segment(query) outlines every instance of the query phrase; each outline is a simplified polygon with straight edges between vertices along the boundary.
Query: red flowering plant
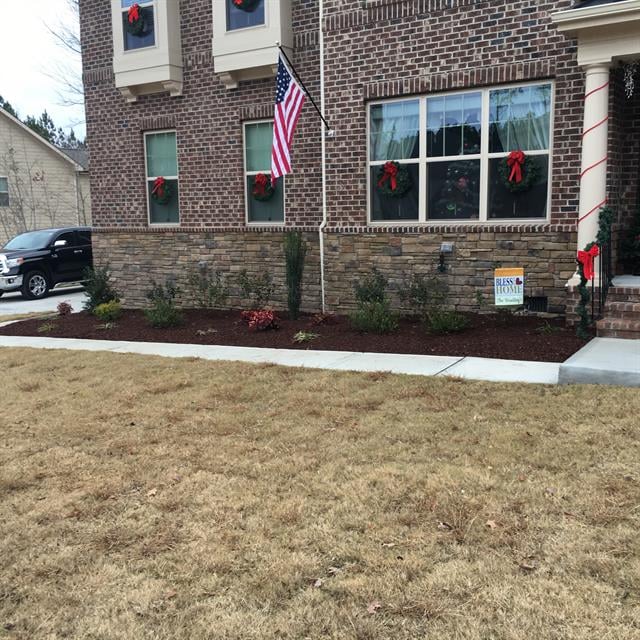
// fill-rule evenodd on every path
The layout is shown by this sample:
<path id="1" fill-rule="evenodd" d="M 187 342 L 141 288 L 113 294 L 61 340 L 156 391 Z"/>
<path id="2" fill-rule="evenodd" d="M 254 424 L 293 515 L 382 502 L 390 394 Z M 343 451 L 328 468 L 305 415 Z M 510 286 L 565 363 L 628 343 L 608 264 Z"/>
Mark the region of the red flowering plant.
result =
<path id="1" fill-rule="evenodd" d="M 251 310 L 242 312 L 242 319 L 248 326 L 251 331 L 264 331 L 278 328 L 277 322 L 277 318 L 274 312 L 270 310 Z"/>

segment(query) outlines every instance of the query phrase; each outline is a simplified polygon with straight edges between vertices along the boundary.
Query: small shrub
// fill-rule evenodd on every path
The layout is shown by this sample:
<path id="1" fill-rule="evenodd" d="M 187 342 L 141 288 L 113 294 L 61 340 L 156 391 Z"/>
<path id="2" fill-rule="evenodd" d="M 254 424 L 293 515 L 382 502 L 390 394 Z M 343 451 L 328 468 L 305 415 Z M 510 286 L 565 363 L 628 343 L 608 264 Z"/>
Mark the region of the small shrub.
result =
<path id="1" fill-rule="evenodd" d="M 264 310 L 251 310 L 242 312 L 242 318 L 246 323 L 251 331 L 263 331 L 278 328 L 277 319 L 274 312 L 270 310 Z"/>
<path id="2" fill-rule="evenodd" d="M 286 280 L 288 295 L 287 299 L 289 314 L 292 319 L 298 319 L 302 296 L 302 282 L 307 246 L 305 240 L 300 232 L 288 232 L 285 237 L 284 246 L 286 265 Z"/>
<path id="3" fill-rule="evenodd" d="M 187 273 L 187 284 L 189 292 L 197 305 L 202 309 L 206 309 L 223 307 L 227 300 L 229 292 L 227 285 L 220 273 L 213 271 L 212 272 L 206 264 L 192 269 Z"/>
<path id="4" fill-rule="evenodd" d="M 151 307 L 145 311 L 145 315 L 150 324 L 156 328 L 166 328 L 175 327 L 181 325 L 183 321 L 183 317 L 181 313 L 175 305 L 175 301 L 178 291 L 174 284 L 169 281 L 164 285 L 152 283 L 152 288 L 147 294 L 147 298 L 151 303 Z"/>
<path id="5" fill-rule="evenodd" d="M 432 312 L 428 315 L 427 322 L 427 330 L 432 333 L 439 334 L 444 334 L 461 332 L 468 328 L 470 323 L 468 318 L 459 312 L 452 310 L 441 309 Z"/>
<path id="6" fill-rule="evenodd" d="M 354 286 L 356 300 L 360 303 L 385 302 L 386 297 L 386 288 L 388 283 L 386 277 L 374 267 L 371 273 Z"/>
<path id="7" fill-rule="evenodd" d="M 546 321 L 535 329 L 537 334 L 549 336 L 562 331 L 562 327 L 553 325 Z"/>
<path id="8" fill-rule="evenodd" d="M 358 308 L 355 312 L 351 314 L 350 319 L 353 326 L 357 331 L 368 333 L 387 334 L 395 331 L 398 327 L 398 318 L 397 314 L 393 313 L 387 300 L 381 301 L 363 302 L 359 303 Z"/>
<path id="9" fill-rule="evenodd" d="M 72 305 L 67 302 L 62 302 L 57 305 L 57 312 L 59 316 L 64 317 L 70 315 L 73 311 Z"/>
<path id="10" fill-rule="evenodd" d="M 249 301 L 252 309 L 263 309 L 269 304 L 274 292 L 274 286 L 272 278 L 269 272 L 265 271 L 261 275 L 251 276 L 244 269 L 239 275 L 238 280 L 242 293 L 243 297 Z"/>
<path id="11" fill-rule="evenodd" d="M 49 333 L 55 329 L 57 325 L 53 322 L 49 321 L 50 322 L 41 323 L 43 324 L 39 325 L 37 329 L 38 333 Z"/>
<path id="12" fill-rule="evenodd" d="M 110 274 L 109 265 L 102 267 L 88 268 L 84 270 L 83 277 L 84 285 L 87 298 L 84 304 L 85 310 L 92 312 L 98 305 L 109 302 L 113 300 L 119 301 L 119 295 L 115 288 L 110 284 Z"/>
<path id="13" fill-rule="evenodd" d="M 310 342 L 320 337 L 320 335 L 316 333 L 303 331 L 299 331 L 294 335 L 293 340 L 294 343 L 305 343 Z"/>
<path id="14" fill-rule="evenodd" d="M 409 281 L 400 292 L 400 296 L 404 303 L 408 305 L 412 310 L 424 320 L 426 320 L 429 314 L 442 308 L 445 304 L 447 292 L 447 285 L 442 279 L 436 276 L 430 277 L 414 274 Z"/>
<path id="15" fill-rule="evenodd" d="M 119 301 L 113 300 L 106 303 L 102 303 L 95 308 L 93 312 L 96 317 L 105 323 L 112 323 L 120 317 L 122 313 L 122 307 Z"/>

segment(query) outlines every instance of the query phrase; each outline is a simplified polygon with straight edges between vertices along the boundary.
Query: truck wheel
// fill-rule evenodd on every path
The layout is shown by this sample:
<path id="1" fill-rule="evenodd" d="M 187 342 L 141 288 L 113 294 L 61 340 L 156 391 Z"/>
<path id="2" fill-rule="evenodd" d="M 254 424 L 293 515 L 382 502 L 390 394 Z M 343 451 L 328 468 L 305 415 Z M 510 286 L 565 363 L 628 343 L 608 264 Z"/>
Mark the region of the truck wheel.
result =
<path id="1" fill-rule="evenodd" d="M 32 299 L 40 299 L 46 297 L 49 291 L 49 285 L 46 276 L 42 271 L 35 270 L 29 272 L 25 275 L 22 287 L 22 294 L 25 298 Z"/>

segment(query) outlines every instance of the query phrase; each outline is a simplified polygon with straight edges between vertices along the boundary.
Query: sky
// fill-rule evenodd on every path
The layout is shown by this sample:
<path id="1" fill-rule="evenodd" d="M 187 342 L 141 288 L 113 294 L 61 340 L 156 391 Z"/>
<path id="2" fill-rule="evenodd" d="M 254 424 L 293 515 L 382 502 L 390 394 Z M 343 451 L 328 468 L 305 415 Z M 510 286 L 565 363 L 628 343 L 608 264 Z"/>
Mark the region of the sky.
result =
<path id="1" fill-rule="evenodd" d="M 57 44 L 54 37 L 48 32 L 46 24 L 55 29 L 62 21 L 73 21 L 74 17 L 68 6 L 68 0 L 0 0 L 0 91 L 0 95 L 12 104 L 22 119 L 29 115 L 39 116 L 46 109 L 57 126 L 62 126 L 67 132 L 71 126 L 78 136 L 85 138 L 84 111 L 81 106 L 61 106 L 60 92 L 63 88 L 59 80 L 50 77 L 57 69 L 71 67 L 80 72 L 80 60 L 76 61 Z"/>

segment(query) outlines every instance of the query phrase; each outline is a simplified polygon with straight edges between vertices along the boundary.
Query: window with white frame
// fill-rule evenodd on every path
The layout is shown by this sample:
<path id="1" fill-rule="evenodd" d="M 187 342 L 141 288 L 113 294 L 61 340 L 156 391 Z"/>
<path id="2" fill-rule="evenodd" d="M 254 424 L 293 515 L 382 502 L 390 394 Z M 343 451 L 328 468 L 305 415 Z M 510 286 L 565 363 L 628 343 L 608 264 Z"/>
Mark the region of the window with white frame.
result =
<path id="1" fill-rule="evenodd" d="M 9 207 L 9 196 L 8 177 L 0 177 L 0 207 Z"/>
<path id="2" fill-rule="evenodd" d="M 124 50 L 128 51 L 155 46 L 156 42 L 155 30 L 155 13 L 154 0 L 143 1 L 137 0 L 121 0 L 122 14 L 122 23 Z M 138 18 L 134 20 L 136 14 L 129 11 L 137 12 Z"/>
<path id="3" fill-rule="evenodd" d="M 144 134 L 147 183 L 147 193 L 150 224 L 179 224 L 179 187 L 176 136 L 175 131 L 163 131 Z"/>
<path id="4" fill-rule="evenodd" d="M 247 218 L 247 223 L 284 223 L 284 177 L 279 178 L 273 187 L 271 183 L 271 153 L 273 141 L 273 121 L 245 122 L 244 129 L 245 164 L 245 191 Z"/>
<path id="5" fill-rule="evenodd" d="M 496 88 L 490 88 L 373 103 L 369 107 L 369 218 L 371 222 L 520 220 L 546 218 L 548 213 L 552 104 L 552 86 L 549 82 Z M 525 162 L 519 166 L 526 181 L 521 184 L 512 172 L 507 160 L 513 151 L 523 151 Z M 385 169 L 389 162 L 395 164 L 394 185 L 403 185 L 395 193 L 389 188 L 391 177 Z"/>
<path id="6" fill-rule="evenodd" d="M 227 31 L 250 28 L 265 25 L 265 0 L 224 0 L 226 3 L 226 15 Z"/>

